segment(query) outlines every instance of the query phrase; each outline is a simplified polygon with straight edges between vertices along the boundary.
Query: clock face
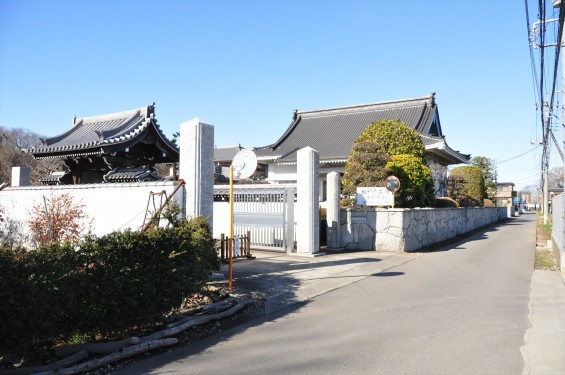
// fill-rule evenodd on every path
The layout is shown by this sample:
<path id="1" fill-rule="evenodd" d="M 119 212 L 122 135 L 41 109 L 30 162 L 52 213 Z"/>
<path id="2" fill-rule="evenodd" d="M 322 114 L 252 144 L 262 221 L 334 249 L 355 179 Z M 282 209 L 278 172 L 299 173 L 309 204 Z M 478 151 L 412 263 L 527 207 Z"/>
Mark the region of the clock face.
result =
<path id="1" fill-rule="evenodd" d="M 257 161 L 255 153 L 251 150 L 247 149 L 242 149 L 235 155 L 233 160 L 232 165 L 234 169 L 234 180 L 243 179 L 250 177 L 255 171 L 257 166 Z"/>

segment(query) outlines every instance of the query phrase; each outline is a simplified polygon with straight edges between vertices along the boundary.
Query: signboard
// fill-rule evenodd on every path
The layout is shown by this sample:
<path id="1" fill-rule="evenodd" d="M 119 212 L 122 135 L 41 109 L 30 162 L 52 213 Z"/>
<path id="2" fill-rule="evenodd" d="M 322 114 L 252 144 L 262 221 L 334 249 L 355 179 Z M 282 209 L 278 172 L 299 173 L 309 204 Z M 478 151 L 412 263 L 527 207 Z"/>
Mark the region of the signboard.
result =
<path id="1" fill-rule="evenodd" d="M 357 187 L 357 205 L 374 206 L 388 206 L 393 205 L 393 193 L 389 191 L 386 187 Z"/>

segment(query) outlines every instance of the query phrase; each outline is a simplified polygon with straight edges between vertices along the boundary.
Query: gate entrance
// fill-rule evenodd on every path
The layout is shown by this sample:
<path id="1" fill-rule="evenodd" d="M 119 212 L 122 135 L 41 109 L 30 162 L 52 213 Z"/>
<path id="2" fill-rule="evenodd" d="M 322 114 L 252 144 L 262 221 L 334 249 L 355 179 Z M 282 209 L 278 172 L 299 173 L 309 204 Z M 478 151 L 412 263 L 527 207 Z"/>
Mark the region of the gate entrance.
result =
<path id="1" fill-rule="evenodd" d="M 249 230 L 251 237 L 251 247 L 257 249 L 286 252 L 294 252 L 295 244 L 294 225 L 294 206 L 296 187 L 292 185 L 255 185 L 251 186 L 235 185 L 234 190 L 233 218 L 234 230 L 234 235 L 246 235 Z M 228 189 L 215 186 L 214 196 L 229 194 Z"/>

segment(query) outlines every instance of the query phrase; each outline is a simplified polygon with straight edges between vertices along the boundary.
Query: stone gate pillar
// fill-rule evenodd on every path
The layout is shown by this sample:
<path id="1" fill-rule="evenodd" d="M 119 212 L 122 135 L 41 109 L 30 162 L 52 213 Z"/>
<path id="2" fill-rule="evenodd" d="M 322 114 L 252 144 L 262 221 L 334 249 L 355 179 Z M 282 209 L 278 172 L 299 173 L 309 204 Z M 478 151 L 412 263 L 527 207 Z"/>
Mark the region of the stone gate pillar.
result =
<path id="1" fill-rule="evenodd" d="M 31 184 L 31 168 L 27 167 L 12 167 L 11 182 L 11 187 L 30 186 Z"/>
<path id="2" fill-rule="evenodd" d="M 297 151 L 297 203 L 296 218 L 297 226 L 296 230 L 297 246 L 297 255 L 313 256 L 320 255 L 319 248 L 319 229 L 320 224 L 319 213 L 319 153 L 310 147 L 306 147 Z"/>
<path id="3" fill-rule="evenodd" d="M 186 192 L 185 207 L 187 217 L 193 217 L 202 216 L 206 217 L 211 228 L 213 227 L 214 153 L 214 126 L 201 122 L 199 118 L 196 118 L 181 124 L 180 129 L 180 156 L 179 177 L 185 181 Z"/>
<path id="4" fill-rule="evenodd" d="M 340 248 L 340 175 L 336 172 L 330 172 L 327 176 L 327 207 L 326 211 L 327 227 L 327 237 L 326 239 L 328 248 Z"/>

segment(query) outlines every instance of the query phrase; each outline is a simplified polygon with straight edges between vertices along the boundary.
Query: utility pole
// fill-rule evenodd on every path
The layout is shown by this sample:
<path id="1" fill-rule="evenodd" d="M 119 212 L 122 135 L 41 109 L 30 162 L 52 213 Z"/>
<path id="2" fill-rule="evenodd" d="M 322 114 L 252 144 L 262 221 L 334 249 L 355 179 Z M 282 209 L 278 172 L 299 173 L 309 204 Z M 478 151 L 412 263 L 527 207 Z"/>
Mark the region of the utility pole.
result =
<path id="1" fill-rule="evenodd" d="M 544 147 L 542 159 L 543 169 L 542 174 L 543 172 L 543 220 L 544 224 L 548 224 L 549 198 L 549 160 L 550 156 L 549 151 L 549 142 L 550 116 L 550 112 L 549 103 L 546 102 L 545 106 L 547 107 L 546 111 L 545 124 L 544 143 Z"/>
<path id="2" fill-rule="evenodd" d="M 551 130 L 550 124 L 551 120 L 550 118 L 553 108 L 553 103 L 548 103 L 547 99 L 545 104 L 541 103 L 541 109 L 546 111 L 544 121 L 543 153 L 542 157 L 543 203 L 543 220 L 544 224 L 548 224 L 549 220 L 549 161 L 550 157 L 549 150 L 550 143 L 549 138 Z M 561 48 L 561 56 L 563 56 L 563 38 L 560 34 L 560 43 L 548 44 L 542 39 L 542 43 L 538 44 L 533 36 L 531 43 L 534 48 L 542 48 L 552 46 L 556 46 L 556 48 Z M 536 29 L 539 24 L 541 28 L 545 28 L 545 24 L 551 22 L 559 21 L 559 17 L 552 19 L 546 19 L 535 22 L 533 26 L 534 30 Z M 565 67 L 562 62 L 562 88 L 565 88 Z M 565 105 L 562 109 L 561 123 L 565 128 Z M 561 8 L 561 0 L 552 0 L 554 8 Z M 565 133 L 564 131 L 563 140 L 563 146 L 565 150 Z M 563 228 L 565 228 L 565 215 L 562 215 L 563 219 Z M 563 168 L 565 173 L 565 161 Z"/>
<path id="3" fill-rule="evenodd" d="M 565 39 L 564 37 L 565 29 L 564 25 L 559 25 L 562 32 L 560 36 L 560 46 L 557 47 L 561 49 L 561 55 L 562 77 L 562 108 L 561 121 L 563 133 L 563 150 L 565 150 L 565 105 L 564 101 L 565 95 L 564 96 L 565 84 L 565 66 L 563 58 L 565 51 L 565 44 L 564 46 Z M 562 207 L 561 218 L 561 222 L 562 234 L 555 233 L 555 236 L 561 236 L 561 245 L 565 239 L 565 203 Z M 560 8 L 560 12 L 562 11 L 561 4 L 562 0 L 553 0 L 553 8 Z M 564 162 L 563 169 L 564 181 L 562 181 L 564 189 L 564 195 L 565 193 L 565 159 Z M 561 15 L 560 13 L 560 18 L 562 18 Z"/>

